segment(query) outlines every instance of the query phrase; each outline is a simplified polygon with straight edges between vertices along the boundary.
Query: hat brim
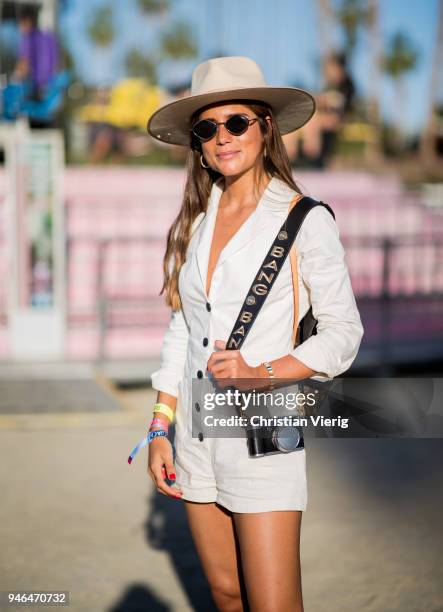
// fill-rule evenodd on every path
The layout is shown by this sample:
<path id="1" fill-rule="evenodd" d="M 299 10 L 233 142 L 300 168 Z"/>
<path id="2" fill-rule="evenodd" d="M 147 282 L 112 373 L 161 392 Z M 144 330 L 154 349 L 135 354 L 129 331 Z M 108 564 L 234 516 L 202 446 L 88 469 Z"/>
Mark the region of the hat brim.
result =
<path id="1" fill-rule="evenodd" d="M 281 135 L 292 132 L 300 128 L 308 122 L 315 112 L 316 104 L 312 95 L 303 89 L 291 87 L 265 87 L 243 88 L 224 90 L 215 90 L 211 92 L 180 99 L 165 105 L 152 114 L 147 124 L 147 131 L 152 137 L 161 142 L 185 146 L 190 146 L 191 142 L 190 129 L 190 118 L 195 111 L 211 103 L 239 99 L 246 99 L 261 102 L 265 102 L 271 106 Z"/>

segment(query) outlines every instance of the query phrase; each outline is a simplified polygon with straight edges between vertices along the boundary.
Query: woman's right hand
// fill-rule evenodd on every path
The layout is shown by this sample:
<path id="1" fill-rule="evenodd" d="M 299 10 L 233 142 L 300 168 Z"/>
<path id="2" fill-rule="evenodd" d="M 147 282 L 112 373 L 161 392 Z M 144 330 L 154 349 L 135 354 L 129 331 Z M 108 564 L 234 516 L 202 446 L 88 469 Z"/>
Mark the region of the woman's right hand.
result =
<path id="1" fill-rule="evenodd" d="M 175 480 L 175 470 L 173 462 L 173 457 L 172 446 L 168 439 L 163 436 L 159 436 L 151 441 L 148 448 L 148 473 L 151 477 L 158 491 L 163 494 L 181 500 L 182 492 L 177 485 L 171 486 L 166 483 L 166 477 L 170 480 Z"/>

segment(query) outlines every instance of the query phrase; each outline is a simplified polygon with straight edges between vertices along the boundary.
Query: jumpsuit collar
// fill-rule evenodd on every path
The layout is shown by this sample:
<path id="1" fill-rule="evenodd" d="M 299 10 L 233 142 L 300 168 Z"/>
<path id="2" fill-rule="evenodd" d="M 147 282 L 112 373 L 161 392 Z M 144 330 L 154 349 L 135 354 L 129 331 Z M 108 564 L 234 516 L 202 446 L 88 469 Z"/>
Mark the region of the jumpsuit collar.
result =
<path id="1" fill-rule="evenodd" d="M 214 277 L 218 268 L 223 265 L 226 260 L 245 247 L 256 238 L 259 233 L 269 231 L 270 215 L 275 212 L 284 214 L 288 212 L 290 200 L 294 197 L 294 191 L 280 179 L 272 176 L 255 209 L 224 247 L 221 252 L 212 276 L 209 296 L 206 295 L 207 272 L 210 252 L 219 204 L 223 190 L 223 178 L 218 179 L 213 185 L 209 199 L 206 217 L 202 225 L 202 231 L 196 253 L 202 292 L 205 298 L 209 300 L 212 293 Z"/>

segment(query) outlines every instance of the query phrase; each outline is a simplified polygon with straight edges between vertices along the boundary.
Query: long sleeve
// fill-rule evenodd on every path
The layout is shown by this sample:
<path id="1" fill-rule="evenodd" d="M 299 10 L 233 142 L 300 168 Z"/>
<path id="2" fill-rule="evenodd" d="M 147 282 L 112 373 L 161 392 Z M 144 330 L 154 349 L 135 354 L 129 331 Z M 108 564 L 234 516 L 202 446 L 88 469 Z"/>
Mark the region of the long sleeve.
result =
<path id="1" fill-rule="evenodd" d="M 152 388 L 158 391 L 162 391 L 174 396 L 178 397 L 178 386 L 183 376 L 186 355 L 189 336 L 189 331 L 182 310 L 171 310 L 171 317 L 169 325 L 164 337 L 161 354 L 161 365 L 159 369 L 151 373 Z"/>
<path id="2" fill-rule="evenodd" d="M 169 326 L 165 333 L 161 354 L 161 367 L 151 374 L 152 388 L 158 391 L 163 391 L 167 393 L 178 397 L 178 386 L 183 377 L 187 349 L 189 336 L 189 329 L 182 310 L 171 310 L 171 316 Z M 202 210 L 194 220 L 191 229 L 191 238 L 205 214 Z M 174 262 L 170 261 L 170 271 L 172 273 Z"/>
<path id="3" fill-rule="evenodd" d="M 357 354 L 364 331 L 356 304 L 345 259 L 345 252 L 339 238 L 339 233 L 337 225 L 331 214 L 322 206 L 317 206 L 307 214 L 296 240 L 297 255 L 300 259 L 300 267 L 302 278 L 310 295 L 313 315 L 318 320 L 317 333 L 295 348 L 289 353 L 320 374 L 311 377 L 321 380 L 335 377 L 349 369 Z"/>

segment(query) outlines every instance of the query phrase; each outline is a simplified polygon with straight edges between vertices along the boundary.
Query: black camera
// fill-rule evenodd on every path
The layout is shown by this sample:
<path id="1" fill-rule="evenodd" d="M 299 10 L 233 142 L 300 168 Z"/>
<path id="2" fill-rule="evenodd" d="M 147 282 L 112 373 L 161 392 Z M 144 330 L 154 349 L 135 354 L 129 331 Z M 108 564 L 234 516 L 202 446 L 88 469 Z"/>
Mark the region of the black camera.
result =
<path id="1" fill-rule="evenodd" d="M 301 427 L 294 426 L 256 427 L 249 425 L 246 429 L 248 451 L 250 457 L 261 457 L 267 454 L 286 453 L 304 449 L 304 444 L 303 433 Z"/>

